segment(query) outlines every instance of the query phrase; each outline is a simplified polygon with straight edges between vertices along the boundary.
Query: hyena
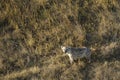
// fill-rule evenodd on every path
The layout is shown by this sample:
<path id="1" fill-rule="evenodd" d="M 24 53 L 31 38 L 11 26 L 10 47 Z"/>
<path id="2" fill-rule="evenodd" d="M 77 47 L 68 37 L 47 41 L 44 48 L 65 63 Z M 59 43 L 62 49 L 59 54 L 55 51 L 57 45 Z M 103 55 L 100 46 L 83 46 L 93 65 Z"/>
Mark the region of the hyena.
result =
<path id="1" fill-rule="evenodd" d="M 68 55 L 70 60 L 71 65 L 73 61 L 79 58 L 84 58 L 84 57 L 88 59 L 90 63 L 91 59 L 91 50 L 88 48 L 87 47 L 81 48 L 69 47 L 61 46 L 62 51 Z"/>

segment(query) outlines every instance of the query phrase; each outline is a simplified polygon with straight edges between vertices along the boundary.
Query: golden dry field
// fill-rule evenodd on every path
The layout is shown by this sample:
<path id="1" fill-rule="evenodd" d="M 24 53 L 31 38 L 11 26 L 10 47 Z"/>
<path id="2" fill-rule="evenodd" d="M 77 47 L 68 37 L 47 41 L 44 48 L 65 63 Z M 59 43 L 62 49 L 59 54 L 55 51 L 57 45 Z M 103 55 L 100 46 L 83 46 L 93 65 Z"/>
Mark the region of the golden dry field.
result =
<path id="1" fill-rule="evenodd" d="M 0 0 L 0 80 L 120 80 L 120 0 Z M 80 59 L 72 64 L 70 64 L 68 56 L 64 55 L 60 47 L 62 45 L 76 47 L 83 47 L 83 46 L 95 49 L 92 53 L 92 62 L 90 63 L 85 59 Z"/>

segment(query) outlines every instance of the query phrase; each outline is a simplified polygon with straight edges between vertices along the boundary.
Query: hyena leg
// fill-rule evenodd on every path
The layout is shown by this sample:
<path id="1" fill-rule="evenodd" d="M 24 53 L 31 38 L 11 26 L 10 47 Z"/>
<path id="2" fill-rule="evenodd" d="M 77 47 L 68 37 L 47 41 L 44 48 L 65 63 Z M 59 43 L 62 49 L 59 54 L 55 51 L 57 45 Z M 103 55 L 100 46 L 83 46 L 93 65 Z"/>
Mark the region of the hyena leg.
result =
<path id="1" fill-rule="evenodd" d="M 88 57 L 87 55 L 87 59 L 89 60 L 89 64 L 91 61 L 91 55 L 90 55 Z"/>
<path id="2" fill-rule="evenodd" d="M 89 56 L 89 59 L 88 57 L 89 60 L 89 64 L 91 61 L 91 56 Z"/>
<path id="3" fill-rule="evenodd" d="M 69 56 L 70 60 L 71 65 L 73 63 L 73 59 L 72 56 Z"/>
<path id="4" fill-rule="evenodd" d="M 78 62 L 78 59 L 76 58 L 73 59 L 75 60 L 73 61 Z"/>
<path id="5" fill-rule="evenodd" d="M 70 63 L 72 64 L 73 63 L 73 59 L 70 59 Z"/>

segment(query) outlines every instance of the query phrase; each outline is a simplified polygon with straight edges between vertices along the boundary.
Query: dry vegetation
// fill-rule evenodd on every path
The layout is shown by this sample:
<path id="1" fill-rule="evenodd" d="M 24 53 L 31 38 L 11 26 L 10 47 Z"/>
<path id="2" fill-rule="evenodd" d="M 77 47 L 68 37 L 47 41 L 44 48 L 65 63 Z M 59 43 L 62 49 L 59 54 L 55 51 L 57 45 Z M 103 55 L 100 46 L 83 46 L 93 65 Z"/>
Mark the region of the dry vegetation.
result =
<path id="1" fill-rule="evenodd" d="M 119 80 L 120 78 L 120 0 L 0 0 L 0 80 Z M 85 59 L 80 60 L 71 65 L 67 56 L 64 56 L 60 48 L 60 45 L 79 47 L 85 46 L 88 47 L 92 47 L 96 49 L 92 54 L 92 63 L 87 63 Z"/>

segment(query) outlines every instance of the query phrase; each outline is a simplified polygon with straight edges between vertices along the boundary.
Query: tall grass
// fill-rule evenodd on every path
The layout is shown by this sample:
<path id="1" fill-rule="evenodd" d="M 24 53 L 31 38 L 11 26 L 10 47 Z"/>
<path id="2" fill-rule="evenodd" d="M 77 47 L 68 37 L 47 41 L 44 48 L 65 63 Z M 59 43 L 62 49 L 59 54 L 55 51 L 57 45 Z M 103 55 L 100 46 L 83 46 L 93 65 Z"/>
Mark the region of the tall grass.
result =
<path id="1" fill-rule="evenodd" d="M 0 79 L 11 80 L 16 80 L 20 79 L 25 80 L 78 80 L 101 80 L 99 79 L 108 80 L 110 79 L 115 80 L 119 80 L 119 74 L 120 60 L 119 56 L 120 34 L 120 1 L 116 0 L 95 0 L 97 1 L 91 0 L 52 0 L 0 0 Z M 63 54 L 60 48 L 61 45 L 79 47 L 85 46 L 88 47 L 92 47 L 96 49 L 96 51 L 92 52 L 92 63 L 88 64 L 84 59 L 79 60 L 72 65 L 69 64 L 69 58 Z"/>

